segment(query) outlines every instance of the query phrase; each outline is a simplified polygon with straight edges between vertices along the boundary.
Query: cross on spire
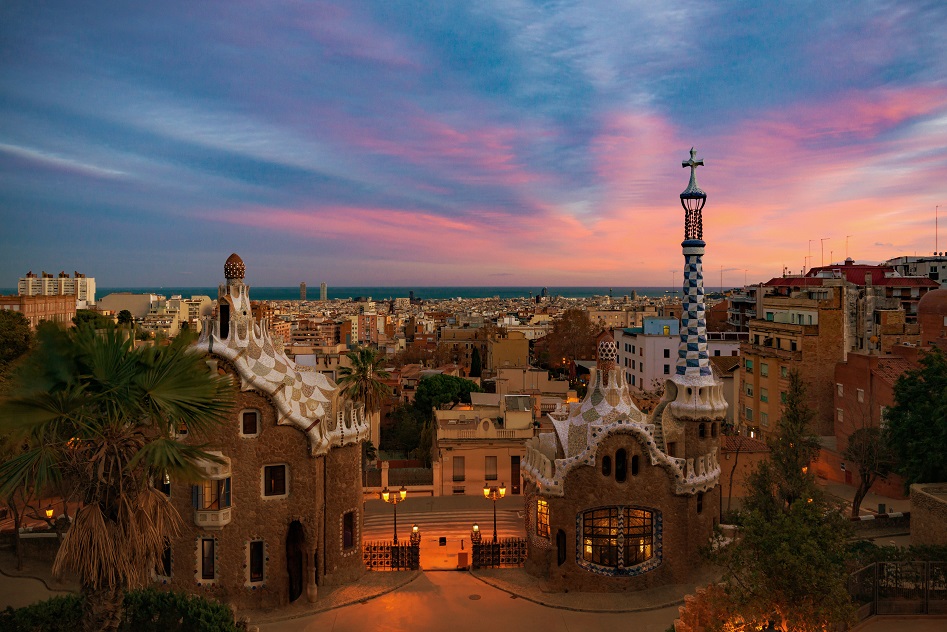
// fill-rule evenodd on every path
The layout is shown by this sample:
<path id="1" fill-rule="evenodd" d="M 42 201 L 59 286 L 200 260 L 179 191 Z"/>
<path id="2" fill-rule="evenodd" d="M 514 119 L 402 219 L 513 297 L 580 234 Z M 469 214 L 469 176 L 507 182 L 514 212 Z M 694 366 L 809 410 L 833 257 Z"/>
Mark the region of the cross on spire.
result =
<path id="1" fill-rule="evenodd" d="M 687 191 L 692 191 L 694 190 L 699 191 L 696 181 L 696 168 L 699 166 L 704 166 L 703 159 L 695 159 L 696 155 L 696 151 L 693 146 L 690 150 L 690 159 L 686 161 L 682 161 L 682 167 L 685 168 L 690 167 L 691 171 L 690 180 Z"/>

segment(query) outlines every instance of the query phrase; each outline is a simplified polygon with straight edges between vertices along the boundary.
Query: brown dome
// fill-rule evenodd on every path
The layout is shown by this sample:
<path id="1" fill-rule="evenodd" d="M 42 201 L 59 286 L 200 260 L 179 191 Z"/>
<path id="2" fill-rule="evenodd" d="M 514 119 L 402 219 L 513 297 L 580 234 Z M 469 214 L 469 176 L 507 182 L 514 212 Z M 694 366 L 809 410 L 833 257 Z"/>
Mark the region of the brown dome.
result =
<path id="1" fill-rule="evenodd" d="M 241 258 L 234 252 L 226 261 L 224 267 L 224 272 L 226 280 L 243 279 L 245 274 L 245 265 Z"/>
<path id="2" fill-rule="evenodd" d="M 917 306 L 917 311 L 918 315 L 942 315 L 947 316 L 947 289 L 938 289 L 927 292 L 920 300 Z"/>

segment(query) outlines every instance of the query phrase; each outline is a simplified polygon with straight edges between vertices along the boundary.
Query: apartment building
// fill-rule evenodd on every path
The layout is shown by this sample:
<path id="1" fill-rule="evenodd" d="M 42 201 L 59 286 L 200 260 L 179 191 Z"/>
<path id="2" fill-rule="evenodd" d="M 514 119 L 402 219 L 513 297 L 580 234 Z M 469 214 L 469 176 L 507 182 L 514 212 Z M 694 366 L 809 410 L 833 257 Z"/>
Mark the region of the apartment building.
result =
<path id="1" fill-rule="evenodd" d="M 74 271 L 74 277 L 63 271 L 56 275 L 43 272 L 38 276 L 30 271 L 26 276 L 18 280 L 18 294 L 22 296 L 74 296 L 77 309 L 87 309 L 94 305 L 96 292 L 95 279 Z"/>

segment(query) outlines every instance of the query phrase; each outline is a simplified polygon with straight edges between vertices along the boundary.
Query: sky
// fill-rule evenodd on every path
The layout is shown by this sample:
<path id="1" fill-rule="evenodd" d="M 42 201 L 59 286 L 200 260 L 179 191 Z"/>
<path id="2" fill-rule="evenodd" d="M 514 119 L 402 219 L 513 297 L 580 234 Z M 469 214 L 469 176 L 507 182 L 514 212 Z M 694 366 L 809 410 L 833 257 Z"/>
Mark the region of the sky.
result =
<path id="1" fill-rule="evenodd" d="M 861 262 L 935 252 L 935 215 L 939 215 L 938 250 L 947 248 L 947 3 L 910 1 L 718 2 L 468 0 L 297 2 L 108 2 L 5 0 L 0 5 L 0 286 L 12 287 L 27 272 L 84 272 L 102 287 L 216 285 L 231 251 L 244 258 L 250 285 L 413 285 L 658 286 L 681 282 L 683 213 L 678 197 L 690 174 L 680 166 L 693 145 L 705 163 L 696 174 L 708 197 L 703 211 L 707 284 L 736 286 L 851 257 Z"/>

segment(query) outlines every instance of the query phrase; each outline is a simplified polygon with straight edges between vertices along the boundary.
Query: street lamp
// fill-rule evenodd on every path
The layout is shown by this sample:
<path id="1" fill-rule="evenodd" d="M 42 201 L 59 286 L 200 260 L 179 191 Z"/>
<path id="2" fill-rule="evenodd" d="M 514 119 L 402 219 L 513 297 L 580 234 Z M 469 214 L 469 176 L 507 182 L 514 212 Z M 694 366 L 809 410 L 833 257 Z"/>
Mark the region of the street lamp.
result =
<path id="1" fill-rule="evenodd" d="M 53 519 L 54 510 L 51 504 L 46 507 L 44 511 L 46 519 L 49 520 Z"/>
<path id="2" fill-rule="evenodd" d="M 484 497 L 493 501 L 493 542 L 496 543 L 498 541 L 497 536 L 496 508 L 496 501 L 505 496 L 506 490 L 505 483 L 501 483 L 499 487 L 492 487 L 487 484 L 486 483 L 483 489 Z"/>
<path id="3" fill-rule="evenodd" d="M 478 524 L 474 523 L 472 526 L 471 535 L 471 540 L 472 544 L 480 544 L 481 542 L 482 535 L 479 528 Z"/>
<path id="4" fill-rule="evenodd" d="M 406 499 L 407 491 L 404 485 L 395 493 L 391 493 L 386 486 L 381 493 L 381 497 L 384 502 L 394 505 L 394 536 L 393 541 L 396 546 L 398 544 L 397 527 L 397 504 Z"/>
<path id="5" fill-rule="evenodd" d="M 410 543 L 414 546 L 418 546 L 420 542 L 421 536 L 418 525 L 414 524 L 412 527 L 412 530 L 410 538 Z"/>

